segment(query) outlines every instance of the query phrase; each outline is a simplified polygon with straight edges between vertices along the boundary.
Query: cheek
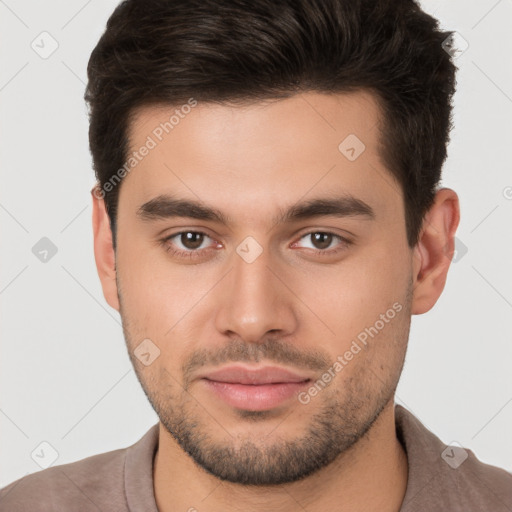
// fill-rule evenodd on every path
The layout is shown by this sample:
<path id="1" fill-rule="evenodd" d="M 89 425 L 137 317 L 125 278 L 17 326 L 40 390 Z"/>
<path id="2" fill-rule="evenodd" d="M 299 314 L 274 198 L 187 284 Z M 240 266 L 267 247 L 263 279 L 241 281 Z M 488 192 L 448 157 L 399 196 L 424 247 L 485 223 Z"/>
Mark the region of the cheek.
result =
<path id="1" fill-rule="evenodd" d="M 215 282 L 214 275 L 209 276 L 199 268 L 173 266 L 165 261 L 165 256 L 153 254 L 149 250 L 145 253 L 141 251 L 125 251 L 118 265 L 118 280 L 120 285 L 123 321 L 125 328 L 125 336 L 133 351 L 141 340 L 148 338 L 153 341 L 160 351 L 159 357 L 147 368 L 140 368 L 144 375 L 159 382 L 174 381 L 166 371 L 171 372 L 174 378 L 181 378 L 181 371 L 179 367 L 185 354 L 190 353 L 201 336 L 200 329 L 205 324 L 204 317 L 198 320 L 198 316 L 205 309 L 202 300 Z"/>
<path id="2" fill-rule="evenodd" d="M 136 241 L 131 238 L 119 252 L 117 267 L 118 279 L 120 283 L 120 290 L 125 308 L 129 315 L 136 318 L 141 322 L 145 319 L 144 324 L 153 325 L 158 320 L 170 322 L 173 318 L 165 319 L 170 306 L 180 303 L 185 283 L 171 274 L 171 266 L 165 263 L 165 259 L 158 248 L 147 249 L 147 241 L 138 247 L 144 246 L 146 250 L 138 249 Z"/>
<path id="3" fill-rule="evenodd" d="M 339 340 L 349 340 L 367 327 L 371 326 L 397 302 L 403 305 L 407 285 L 408 273 L 404 272 L 406 263 L 399 258 L 398 251 L 391 250 L 385 243 L 375 243 L 360 250 L 330 269 L 319 267 L 310 272 L 297 276 L 296 293 L 319 317 Z M 326 329 L 327 336 L 333 334 Z"/>

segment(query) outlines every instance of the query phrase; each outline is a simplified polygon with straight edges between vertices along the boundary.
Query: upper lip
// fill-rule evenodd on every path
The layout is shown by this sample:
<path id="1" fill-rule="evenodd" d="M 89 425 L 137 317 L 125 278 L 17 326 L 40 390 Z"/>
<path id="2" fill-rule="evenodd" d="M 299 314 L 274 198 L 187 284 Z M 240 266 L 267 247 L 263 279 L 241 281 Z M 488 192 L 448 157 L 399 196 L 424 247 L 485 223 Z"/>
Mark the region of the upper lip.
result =
<path id="1" fill-rule="evenodd" d="M 255 369 L 251 369 L 247 367 L 239 366 L 229 366 L 200 375 L 202 378 L 219 382 L 246 384 L 259 385 L 264 384 L 279 383 L 302 382 L 311 379 L 306 375 L 301 375 L 290 370 L 284 368 L 273 366 L 260 367 Z"/>

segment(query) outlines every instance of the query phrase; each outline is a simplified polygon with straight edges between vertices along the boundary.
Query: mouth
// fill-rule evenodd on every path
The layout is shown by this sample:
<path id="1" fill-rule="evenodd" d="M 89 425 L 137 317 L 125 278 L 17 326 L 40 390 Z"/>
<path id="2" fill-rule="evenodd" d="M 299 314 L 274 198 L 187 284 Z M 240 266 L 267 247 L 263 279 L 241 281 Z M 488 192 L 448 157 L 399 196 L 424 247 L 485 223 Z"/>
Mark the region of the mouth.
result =
<path id="1" fill-rule="evenodd" d="M 308 386 L 312 379 L 309 375 L 300 374 L 284 368 L 276 367 L 264 367 L 255 369 L 239 366 L 231 366 L 208 373 L 200 378 L 207 390 L 220 400 L 233 407 L 244 410 L 259 411 L 272 409 L 288 401 L 299 393 L 303 389 Z"/>

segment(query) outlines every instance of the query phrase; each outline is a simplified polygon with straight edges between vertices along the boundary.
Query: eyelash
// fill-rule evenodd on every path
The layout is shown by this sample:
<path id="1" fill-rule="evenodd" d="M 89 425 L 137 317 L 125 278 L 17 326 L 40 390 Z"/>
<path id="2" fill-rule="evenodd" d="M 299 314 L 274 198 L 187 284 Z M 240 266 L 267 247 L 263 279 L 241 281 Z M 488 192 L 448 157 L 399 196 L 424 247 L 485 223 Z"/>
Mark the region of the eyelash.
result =
<path id="1" fill-rule="evenodd" d="M 192 233 L 206 236 L 210 239 L 209 235 L 201 231 L 185 230 L 186 231 L 181 231 L 168 236 L 159 241 L 166 251 L 174 256 L 192 259 L 203 255 L 203 251 L 207 251 L 211 248 L 199 249 L 185 251 L 173 249 L 169 242 L 172 239 L 186 233 Z M 315 230 L 303 234 L 299 239 L 300 240 L 306 236 L 319 233 L 324 234 L 331 235 L 339 240 L 341 248 L 324 250 L 320 249 L 310 249 L 316 254 L 323 256 L 336 254 L 354 243 L 350 240 L 332 232 Z"/>

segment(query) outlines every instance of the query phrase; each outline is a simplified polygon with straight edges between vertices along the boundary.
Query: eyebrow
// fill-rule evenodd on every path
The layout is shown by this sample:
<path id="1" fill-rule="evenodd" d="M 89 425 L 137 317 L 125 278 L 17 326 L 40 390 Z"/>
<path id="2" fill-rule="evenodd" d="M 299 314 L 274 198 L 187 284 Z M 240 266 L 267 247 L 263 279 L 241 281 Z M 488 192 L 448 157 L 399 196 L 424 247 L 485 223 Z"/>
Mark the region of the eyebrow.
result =
<path id="1" fill-rule="evenodd" d="M 375 220 L 375 213 L 372 207 L 365 202 L 349 194 L 342 195 L 344 196 L 320 198 L 310 200 L 293 205 L 285 211 L 281 210 L 273 220 L 273 223 L 290 223 L 296 221 L 323 216 L 348 217 L 359 217 L 370 220 Z M 221 211 L 215 208 L 205 205 L 199 201 L 176 198 L 165 193 L 150 200 L 139 207 L 136 215 L 143 221 L 161 220 L 178 217 L 185 217 L 205 221 L 212 221 L 227 225 L 231 224 L 231 219 Z"/>

